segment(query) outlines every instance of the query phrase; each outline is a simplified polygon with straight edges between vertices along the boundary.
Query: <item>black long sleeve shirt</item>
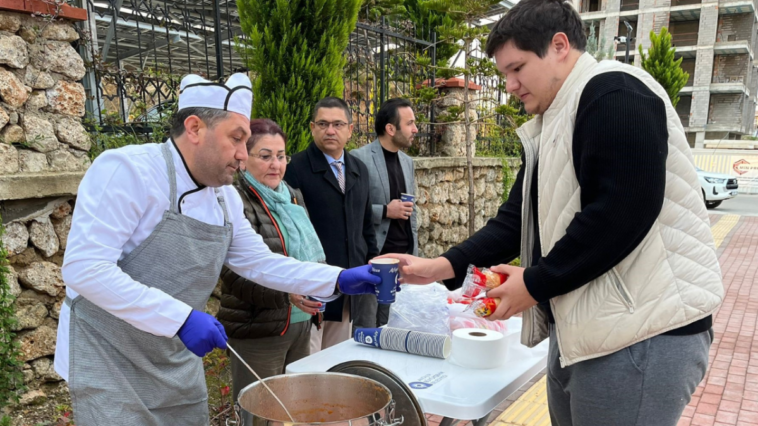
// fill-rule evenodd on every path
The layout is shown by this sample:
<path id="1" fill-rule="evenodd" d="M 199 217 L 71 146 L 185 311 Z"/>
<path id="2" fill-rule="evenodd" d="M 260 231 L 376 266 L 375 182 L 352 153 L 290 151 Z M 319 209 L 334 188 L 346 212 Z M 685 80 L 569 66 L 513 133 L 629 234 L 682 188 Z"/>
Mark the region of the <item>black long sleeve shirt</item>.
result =
<path id="1" fill-rule="evenodd" d="M 549 300 L 579 288 L 606 273 L 632 252 L 647 235 L 661 211 L 664 200 L 668 146 L 665 106 L 662 100 L 640 81 L 626 73 L 614 72 L 596 76 L 586 85 L 579 102 L 573 134 L 572 152 L 575 172 L 581 188 L 581 210 L 570 223 L 565 234 L 543 258 L 536 228 L 532 265 L 525 265 L 524 281 L 531 296 L 549 310 Z M 501 206 L 496 217 L 470 238 L 442 255 L 452 263 L 456 278 L 447 282 L 450 288 L 458 287 L 462 281 L 468 264 L 487 266 L 509 262 L 519 256 L 521 240 L 521 214 L 524 171 L 522 166 L 507 201 Z M 709 317 L 667 333 L 675 335 L 700 333 L 711 328 L 713 317 Z M 530 185 L 532 210 L 537 224 L 537 172 Z"/>

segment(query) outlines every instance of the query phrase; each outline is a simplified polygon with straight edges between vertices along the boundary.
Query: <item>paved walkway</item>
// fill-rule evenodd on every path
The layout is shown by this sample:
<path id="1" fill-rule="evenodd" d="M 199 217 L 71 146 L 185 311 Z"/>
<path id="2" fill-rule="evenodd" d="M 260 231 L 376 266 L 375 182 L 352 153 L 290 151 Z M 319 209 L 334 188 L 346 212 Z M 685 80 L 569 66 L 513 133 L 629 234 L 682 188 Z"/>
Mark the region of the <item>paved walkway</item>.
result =
<path id="1" fill-rule="evenodd" d="M 715 340 L 710 352 L 710 366 L 706 377 L 697 389 L 690 404 L 685 410 L 678 426 L 697 425 L 707 426 L 746 425 L 758 425 L 758 337 L 755 333 L 758 319 L 758 217 L 749 217 L 729 214 L 723 215 L 713 214 L 711 218 L 712 230 L 720 259 L 726 292 L 724 303 L 714 317 Z M 491 416 L 490 426 L 549 426 L 544 374 L 541 374 L 498 407 Z M 440 420 L 439 416 L 428 416 L 430 426 L 438 426 Z"/>

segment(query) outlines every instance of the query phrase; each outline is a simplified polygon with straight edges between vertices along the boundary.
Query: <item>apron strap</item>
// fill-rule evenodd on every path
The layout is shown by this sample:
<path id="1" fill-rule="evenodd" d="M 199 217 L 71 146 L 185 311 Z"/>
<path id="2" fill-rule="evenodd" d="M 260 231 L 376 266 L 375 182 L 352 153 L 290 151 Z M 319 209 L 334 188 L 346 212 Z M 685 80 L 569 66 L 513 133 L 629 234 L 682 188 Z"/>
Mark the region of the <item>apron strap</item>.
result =
<path id="1" fill-rule="evenodd" d="M 167 166 L 168 172 L 170 191 L 170 211 L 177 214 L 181 214 L 179 212 L 177 200 L 176 172 L 173 159 L 169 146 L 169 141 L 162 144 L 161 149 L 164 158 Z"/>

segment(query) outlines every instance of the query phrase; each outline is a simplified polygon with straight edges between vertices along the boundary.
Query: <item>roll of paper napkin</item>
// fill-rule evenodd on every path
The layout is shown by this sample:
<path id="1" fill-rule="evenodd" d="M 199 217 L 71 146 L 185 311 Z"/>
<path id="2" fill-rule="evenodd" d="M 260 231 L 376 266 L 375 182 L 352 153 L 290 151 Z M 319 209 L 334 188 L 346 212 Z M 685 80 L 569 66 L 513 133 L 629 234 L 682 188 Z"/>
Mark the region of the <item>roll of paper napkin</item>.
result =
<path id="1" fill-rule="evenodd" d="M 496 368 L 502 366 L 506 359 L 508 346 L 505 338 L 503 334 L 498 331 L 475 328 L 464 328 L 453 331 L 452 341 L 452 350 L 450 362 L 465 368 L 478 369 L 487 369 Z"/>

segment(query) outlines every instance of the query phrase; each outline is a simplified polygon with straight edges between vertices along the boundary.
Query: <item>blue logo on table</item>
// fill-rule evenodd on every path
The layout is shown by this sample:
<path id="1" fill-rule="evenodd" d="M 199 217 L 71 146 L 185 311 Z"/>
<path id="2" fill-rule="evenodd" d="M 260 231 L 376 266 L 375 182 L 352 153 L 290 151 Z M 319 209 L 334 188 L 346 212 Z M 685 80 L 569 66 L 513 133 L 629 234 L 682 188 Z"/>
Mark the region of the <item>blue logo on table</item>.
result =
<path id="1" fill-rule="evenodd" d="M 432 384 L 421 382 L 412 382 L 408 384 L 413 389 L 426 389 L 432 386 Z"/>

